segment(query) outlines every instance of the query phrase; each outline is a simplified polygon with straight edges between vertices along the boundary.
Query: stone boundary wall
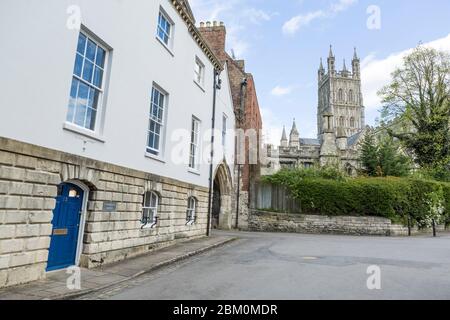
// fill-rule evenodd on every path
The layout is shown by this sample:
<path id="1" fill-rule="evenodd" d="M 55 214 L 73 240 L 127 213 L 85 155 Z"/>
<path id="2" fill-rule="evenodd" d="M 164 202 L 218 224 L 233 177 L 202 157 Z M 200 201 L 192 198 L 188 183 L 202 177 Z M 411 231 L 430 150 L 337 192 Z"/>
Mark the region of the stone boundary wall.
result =
<path id="1" fill-rule="evenodd" d="M 408 228 L 400 225 L 393 225 L 390 219 L 378 217 L 360 217 L 338 216 L 335 217 L 312 215 L 276 213 L 257 210 L 252 210 L 249 219 L 249 230 L 261 232 L 284 232 L 314 234 L 336 234 L 366 236 L 408 236 Z M 432 233 L 432 230 L 419 230 L 413 227 L 412 234 Z M 444 230 L 444 226 L 439 226 L 438 232 Z"/>
<path id="2" fill-rule="evenodd" d="M 206 235 L 207 225 L 208 189 L 155 175 L 48 149 L 0 137 L 0 287 L 9 286 L 45 278 L 52 225 L 53 212 L 58 185 L 63 182 L 74 181 L 81 182 L 90 189 L 86 214 L 80 265 L 89 268 L 118 261 L 154 250 L 181 241 L 188 240 Z M 157 227 L 153 229 L 141 229 L 141 222 L 143 197 L 144 191 L 154 190 L 160 195 L 159 218 Z M 186 226 L 187 200 L 191 195 L 198 199 L 197 220 L 193 226 Z M 111 201 L 117 203 L 116 212 L 103 212 L 103 204 Z"/>

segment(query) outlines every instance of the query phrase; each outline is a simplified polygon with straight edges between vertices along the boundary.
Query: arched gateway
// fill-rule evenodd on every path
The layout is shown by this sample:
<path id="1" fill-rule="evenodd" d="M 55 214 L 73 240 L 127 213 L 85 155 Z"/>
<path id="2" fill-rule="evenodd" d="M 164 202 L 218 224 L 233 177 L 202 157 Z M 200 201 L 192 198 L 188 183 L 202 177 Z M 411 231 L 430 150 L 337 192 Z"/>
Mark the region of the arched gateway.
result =
<path id="1" fill-rule="evenodd" d="M 220 164 L 216 170 L 214 177 L 213 199 L 212 208 L 212 228 L 217 229 L 231 229 L 233 225 L 232 208 L 232 179 L 231 172 L 227 164 L 225 163 Z"/>

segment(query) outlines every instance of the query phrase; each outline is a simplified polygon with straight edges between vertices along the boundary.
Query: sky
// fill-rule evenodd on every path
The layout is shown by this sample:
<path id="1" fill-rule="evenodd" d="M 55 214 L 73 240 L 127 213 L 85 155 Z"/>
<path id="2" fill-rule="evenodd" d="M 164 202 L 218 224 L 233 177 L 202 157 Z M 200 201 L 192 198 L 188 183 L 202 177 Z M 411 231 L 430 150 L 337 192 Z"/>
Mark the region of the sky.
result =
<path id="1" fill-rule="evenodd" d="M 391 72 L 402 63 L 402 58 L 420 43 L 441 50 L 450 51 L 450 1 L 444 0 L 413 1 L 409 0 L 209 0 L 189 0 L 198 24 L 202 21 L 223 21 L 227 29 L 227 52 L 233 51 L 237 58 L 246 60 L 246 71 L 252 73 L 255 78 L 259 103 L 263 119 L 264 134 L 266 142 L 278 145 L 284 124 L 289 132 L 295 117 L 301 137 L 312 138 L 317 137 L 317 74 L 321 56 L 326 64 L 330 45 L 333 45 L 333 50 L 336 57 L 337 69 L 342 69 L 343 59 L 350 66 L 355 46 L 362 63 L 362 87 L 368 125 L 375 125 L 382 105 L 376 92 L 389 82 Z"/>

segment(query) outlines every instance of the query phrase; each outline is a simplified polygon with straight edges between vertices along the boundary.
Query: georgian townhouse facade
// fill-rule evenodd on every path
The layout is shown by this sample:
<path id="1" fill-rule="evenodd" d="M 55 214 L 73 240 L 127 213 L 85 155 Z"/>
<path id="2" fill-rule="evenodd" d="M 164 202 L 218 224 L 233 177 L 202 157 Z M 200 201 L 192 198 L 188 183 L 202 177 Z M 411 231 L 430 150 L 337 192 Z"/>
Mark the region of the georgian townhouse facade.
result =
<path id="1" fill-rule="evenodd" d="M 0 3 L 0 40 L 8 44 L 0 53 L 0 194 L 0 287 L 14 285 L 44 278 L 47 272 L 75 265 L 90 268 L 149 252 L 174 243 L 206 235 L 210 224 L 208 199 L 213 199 L 212 180 L 221 216 L 228 221 L 233 207 L 233 179 L 235 118 L 227 64 L 219 61 L 195 26 L 195 19 L 187 1 L 173 0 L 131 1 L 109 0 L 50 0 L 45 2 L 5 0 Z M 215 137 L 214 160 L 210 161 L 212 131 Z M 215 119 L 213 132 L 211 119 Z"/>

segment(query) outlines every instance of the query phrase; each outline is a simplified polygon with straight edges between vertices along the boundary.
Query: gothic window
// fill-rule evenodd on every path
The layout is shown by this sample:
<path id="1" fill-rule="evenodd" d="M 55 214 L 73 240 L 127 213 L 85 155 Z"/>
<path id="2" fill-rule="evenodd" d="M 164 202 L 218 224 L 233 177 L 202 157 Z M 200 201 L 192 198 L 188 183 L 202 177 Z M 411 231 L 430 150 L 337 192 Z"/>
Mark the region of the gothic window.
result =
<path id="1" fill-rule="evenodd" d="M 350 90 L 349 93 L 349 102 L 352 103 L 354 102 L 354 94 L 353 90 Z"/>
<path id="2" fill-rule="evenodd" d="M 343 90 L 341 89 L 339 89 L 338 94 L 338 100 L 339 102 L 343 102 L 344 101 L 344 97 Z"/>
<path id="3" fill-rule="evenodd" d="M 345 125 L 345 121 L 344 117 L 340 117 L 339 120 L 339 125 L 340 127 L 344 127 Z"/>
<path id="4" fill-rule="evenodd" d="M 355 119 L 352 117 L 350 120 L 350 125 L 353 129 L 355 126 Z"/>

